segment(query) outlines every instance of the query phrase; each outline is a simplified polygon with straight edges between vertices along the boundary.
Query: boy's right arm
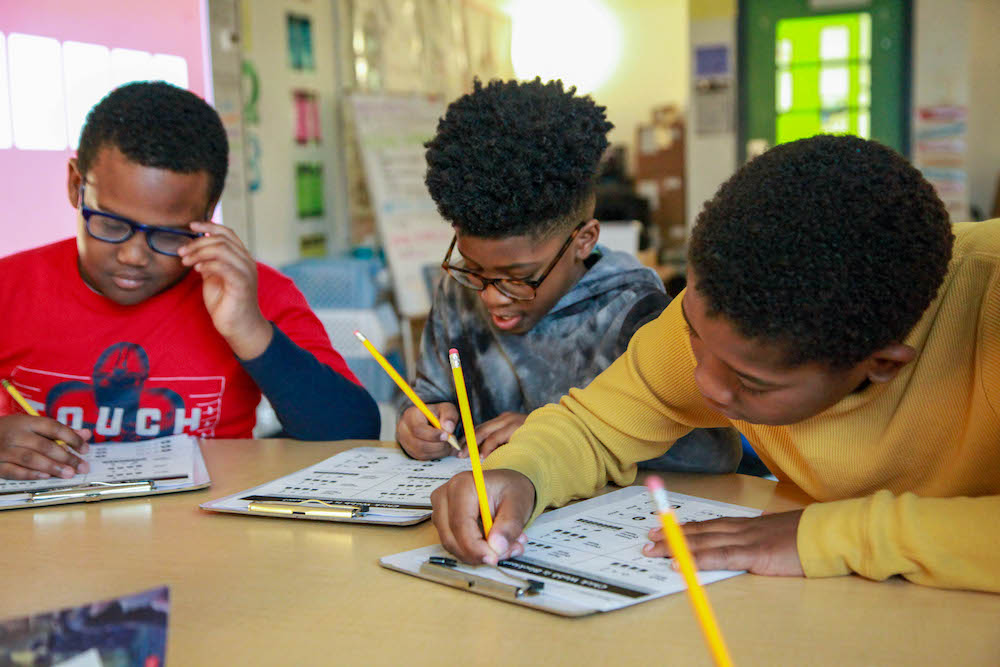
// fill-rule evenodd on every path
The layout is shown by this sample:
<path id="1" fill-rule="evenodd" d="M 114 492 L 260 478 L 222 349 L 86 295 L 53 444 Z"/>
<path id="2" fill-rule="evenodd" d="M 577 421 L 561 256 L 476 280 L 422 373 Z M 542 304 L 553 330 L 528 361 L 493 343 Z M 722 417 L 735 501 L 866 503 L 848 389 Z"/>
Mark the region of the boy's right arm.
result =
<path id="1" fill-rule="evenodd" d="M 416 459 L 429 460 L 445 457 L 454 451 L 447 441 L 448 435 L 454 431 L 460 416 L 455 405 L 450 403 L 433 403 L 426 406 L 436 415 L 444 430 L 440 430 L 430 424 L 424 414 L 416 406 L 405 409 L 397 423 L 396 438 L 407 454 Z"/>
<path id="2" fill-rule="evenodd" d="M 727 420 L 707 408 L 693 380 L 694 363 L 688 343 L 686 325 L 680 312 L 681 299 L 675 299 L 660 318 L 637 332 L 626 352 L 583 390 L 573 389 L 556 405 L 547 405 L 533 412 L 507 445 L 496 450 L 484 463 L 487 488 L 496 488 L 496 494 L 490 492 L 490 502 L 496 512 L 510 507 L 504 521 L 495 521 L 494 531 L 511 549 L 527 522 L 550 505 L 561 505 L 572 499 L 591 496 L 610 482 L 626 487 L 635 479 L 636 463 L 663 454 L 671 444 L 693 428 L 727 426 Z M 484 551 L 485 543 L 476 525 L 478 517 L 474 488 L 459 474 L 439 489 L 434 496 L 434 520 L 440 531 L 444 526 L 459 556 L 508 558 L 512 552 Z M 531 498 L 530 508 L 525 515 L 520 514 L 526 498 Z"/>
<path id="3" fill-rule="evenodd" d="M 89 472 L 89 464 L 54 442 L 60 439 L 81 453 L 86 453 L 89 448 L 85 438 L 89 438 L 89 430 L 76 431 L 51 418 L 17 414 L 0 417 L 0 478 L 22 480 L 34 480 L 52 478 L 68 478 Z"/>
<path id="4" fill-rule="evenodd" d="M 416 365 L 416 376 L 412 384 L 413 390 L 437 417 L 444 427 L 444 431 L 437 429 L 431 425 L 421 411 L 402 395 L 399 402 L 396 439 L 409 455 L 418 459 L 432 459 L 446 456 L 453 451 L 447 442 L 447 436 L 457 429 L 460 422 L 453 387 L 452 373 L 448 360 L 449 343 L 445 323 L 449 319 L 445 291 L 440 284 L 436 291 L 433 304 L 421 337 L 420 355 Z"/>

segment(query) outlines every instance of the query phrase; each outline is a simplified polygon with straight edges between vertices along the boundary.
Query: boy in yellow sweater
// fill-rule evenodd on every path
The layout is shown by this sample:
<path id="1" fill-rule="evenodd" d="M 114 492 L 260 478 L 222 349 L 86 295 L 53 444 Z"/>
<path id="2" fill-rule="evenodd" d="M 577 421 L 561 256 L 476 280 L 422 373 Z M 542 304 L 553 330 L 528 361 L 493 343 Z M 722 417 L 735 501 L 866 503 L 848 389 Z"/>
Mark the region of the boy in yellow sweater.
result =
<path id="1" fill-rule="evenodd" d="M 591 495 L 609 481 L 624 486 L 634 481 L 637 461 L 651 458 L 692 428 L 732 425 L 749 437 L 767 467 L 820 501 L 802 510 L 745 519 L 723 519 L 684 526 L 700 569 L 745 569 L 758 574 L 820 577 L 853 573 L 880 580 L 896 574 L 925 585 L 1000 592 L 1000 293 L 1000 220 L 952 225 L 932 187 L 902 157 L 877 143 L 849 136 L 818 136 L 775 147 L 737 172 L 703 208 L 691 238 L 687 291 L 633 338 L 625 354 L 583 390 L 572 389 L 558 404 L 536 409 L 507 445 L 487 460 L 487 488 L 496 518 L 488 543 L 477 524 L 478 507 L 471 475 L 462 473 L 434 492 L 434 520 L 444 546 L 467 562 L 494 562 L 524 552 L 523 525 L 548 506 Z M 651 531 L 647 556 L 670 555 L 659 531 Z"/>

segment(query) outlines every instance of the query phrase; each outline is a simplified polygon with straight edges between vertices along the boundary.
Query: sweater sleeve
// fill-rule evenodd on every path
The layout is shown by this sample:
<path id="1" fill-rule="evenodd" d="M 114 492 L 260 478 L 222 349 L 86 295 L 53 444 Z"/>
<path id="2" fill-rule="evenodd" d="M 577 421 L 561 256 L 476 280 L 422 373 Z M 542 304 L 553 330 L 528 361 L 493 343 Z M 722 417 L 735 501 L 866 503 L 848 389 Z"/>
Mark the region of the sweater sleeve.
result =
<path id="1" fill-rule="evenodd" d="M 365 389 L 320 361 L 310 352 L 297 345 L 273 323 L 274 334 L 271 342 L 263 354 L 254 359 L 241 362 L 244 368 L 270 402 L 286 434 L 291 438 L 304 440 L 379 439 L 380 417 L 376 403 Z"/>
<path id="2" fill-rule="evenodd" d="M 263 316 L 272 322 L 275 335 L 267 350 L 259 357 L 242 365 L 271 403 L 287 435 L 292 438 L 306 440 L 378 439 L 380 431 L 380 418 L 377 405 L 347 366 L 342 356 L 332 347 L 329 335 L 292 281 L 268 266 L 258 263 L 258 298 Z"/>
<path id="3" fill-rule="evenodd" d="M 804 573 L 810 577 L 838 576 L 854 572 L 872 579 L 881 580 L 899 574 L 916 583 L 930 586 L 1000 592 L 1000 556 L 996 547 L 1000 542 L 1000 496 L 941 498 L 919 497 L 909 492 L 895 497 L 890 491 L 881 491 L 869 497 L 814 504 L 805 510 L 798 528 L 797 546 Z"/>
<path id="4" fill-rule="evenodd" d="M 806 576 L 817 577 L 841 575 L 853 572 L 876 580 L 899 574 L 914 582 L 935 587 L 972 589 L 1000 592 L 1000 496 L 936 498 L 904 493 L 898 496 L 884 490 L 868 497 L 816 504 L 806 508 L 799 526 L 796 544 Z M 1000 423 L 1000 285 L 995 275 L 989 286 L 979 321 L 977 356 L 981 364 L 978 380 L 996 421 Z"/>
<path id="5" fill-rule="evenodd" d="M 679 438 L 695 427 L 727 427 L 728 421 L 708 408 L 694 384 L 693 371 L 694 364 L 681 311 L 681 300 L 677 297 L 660 317 L 637 332 L 624 354 L 584 389 L 573 389 L 555 405 L 547 405 L 533 412 L 507 445 L 492 453 L 483 466 L 488 469 L 513 469 L 527 476 L 534 484 L 537 502 L 533 518 L 550 505 L 562 505 L 574 498 L 591 496 L 609 481 L 619 485 L 629 485 L 635 478 L 637 462 L 660 456 Z"/>
<path id="6" fill-rule="evenodd" d="M 447 298 L 443 288 L 440 284 L 436 291 L 434 301 L 421 337 L 420 355 L 416 365 L 416 375 L 412 383 L 413 391 L 427 404 L 448 402 L 457 403 L 453 387 L 452 372 L 448 363 L 448 351 L 451 346 L 446 329 L 446 324 L 449 320 Z M 398 416 L 414 404 L 402 394 L 397 402 Z"/>

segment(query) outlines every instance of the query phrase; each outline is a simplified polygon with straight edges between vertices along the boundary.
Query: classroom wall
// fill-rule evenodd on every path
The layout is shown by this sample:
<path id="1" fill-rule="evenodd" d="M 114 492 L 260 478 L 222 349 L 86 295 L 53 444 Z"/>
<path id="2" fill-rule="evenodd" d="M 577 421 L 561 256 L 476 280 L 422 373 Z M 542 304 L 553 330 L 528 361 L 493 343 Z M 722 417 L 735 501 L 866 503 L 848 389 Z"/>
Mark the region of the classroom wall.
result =
<path id="1" fill-rule="evenodd" d="M 988 218 L 991 214 L 1000 178 L 1000 83 L 1000 50 L 996 36 L 1000 28 L 1000 3 L 996 0 L 972 0 L 969 15 L 969 89 L 969 136 L 975 139 L 969 143 L 967 159 L 971 202 Z"/>
<path id="2" fill-rule="evenodd" d="M 247 159 L 255 163 L 248 170 L 248 181 L 257 180 L 259 185 L 248 194 L 254 253 L 260 261 L 277 267 L 300 258 L 300 239 L 305 236 L 323 234 L 327 237 L 326 250 L 331 253 L 345 248 L 348 229 L 342 155 L 343 149 L 338 121 L 339 84 L 336 63 L 337 51 L 333 1 L 289 0 L 244 0 L 238 4 L 241 15 L 241 47 L 244 59 L 252 62 L 260 81 L 257 123 L 246 123 Z M 297 217 L 295 164 L 309 162 L 323 163 L 324 216 L 301 218 Z M 315 70 L 293 70 L 289 64 L 286 14 L 290 13 L 311 17 Z M 296 89 L 313 91 L 318 96 L 322 141 L 299 146 L 295 141 L 295 121 L 293 94 Z"/>
<path id="3" fill-rule="evenodd" d="M 689 61 L 688 36 L 688 0 L 604 0 L 621 24 L 623 50 L 617 71 L 606 83 L 592 93 L 598 103 L 607 106 L 608 118 L 616 125 L 609 135 L 611 143 L 627 145 L 632 165 L 636 160 L 636 132 L 638 125 L 649 121 L 652 108 L 672 103 L 683 109 L 688 101 Z"/>
<path id="4" fill-rule="evenodd" d="M 687 108 L 688 122 L 686 128 L 686 214 L 689 233 L 695 218 L 704 204 L 715 192 L 720 184 L 735 171 L 738 159 L 736 124 L 735 89 L 733 93 L 733 106 L 731 112 L 731 129 L 710 134 L 697 134 L 693 117 L 697 110 L 698 97 L 691 88 L 696 81 L 689 73 L 687 85 L 691 91 Z M 693 0 L 690 4 L 689 49 L 692 54 L 698 47 L 720 45 L 728 47 L 731 58 L 730 66 L 735 84 L 738 67 L 737 57 L 736 0 Z"/>
<path id="5" fill-rule="evenodd" d="M 987 213 L 991 210 L 1000 164 L 1000 91 L 996 84 L 1000 70 L 1000 54 L 995 37 L 1000 28 L 1000 3 L 995 0 L 915 0 L 913 21 L 912 107 L 933 104 L 954 104 L 970 106 L 966 161 L 972 202 Z M 738 166 L 736 131 L 707 140 L 694 136 L 689 123 L 687 165 L 688 222 L 690 228 L 703 203 Z M 738 0 L 690 0 L 690 46 L 692 50 L 702 43 L 730 42 L 735 50 Z M 689 117 L 696 112 L 697 98 L 691 97 Z"/>
<path id="6" fill-rule="evenodd" d="M 0 32 L 7 36 L 14 32 L 53 38 L 60 42 L 75 41 L 105 46 L 181 56 L 187 61 L 189 89 L 203 97 L 209 88 L 206 83 L 207 50 L 203 47 L 204 29 L 203 0 L 172 0 L 168 3 L 137 3 L 126 0 L 95 0 L 85 3 L 73 3 L 62 0 L 37 0 L 22 2 L 0 1 Z M 75 152 L 67 148 L 59 150 L 24 150 L 0 147 L 0 180 L 3 190 L 3 219 L 0 237 L 0 256 L 76 235 L 76 215 L 66 198 L 66 162 Z"/>

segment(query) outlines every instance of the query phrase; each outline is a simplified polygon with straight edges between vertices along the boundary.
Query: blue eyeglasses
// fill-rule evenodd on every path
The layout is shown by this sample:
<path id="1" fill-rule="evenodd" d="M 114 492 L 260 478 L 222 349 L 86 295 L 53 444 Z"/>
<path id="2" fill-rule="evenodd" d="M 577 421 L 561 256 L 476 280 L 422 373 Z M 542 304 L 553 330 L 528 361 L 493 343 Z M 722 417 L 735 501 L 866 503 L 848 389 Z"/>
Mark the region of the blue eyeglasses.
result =
<path id="1" fill-rule="evenodd" d="M 145 233 L 147 243 L 152 250 L 160 254 L 177 257 L 180 248 L 193 239 L 200 238 L 203 234 L 168 227 L 154 226 L 142 224 L 125 217 L 93 209 L 84 204 L 85 186 L 80 186 L 80 210 L 85 222 L 85 227 L 89 235 L 98 240 L 115 244 L 119 244 L 129 240 L 138 230 Z"/>

